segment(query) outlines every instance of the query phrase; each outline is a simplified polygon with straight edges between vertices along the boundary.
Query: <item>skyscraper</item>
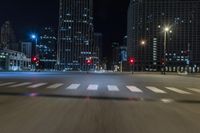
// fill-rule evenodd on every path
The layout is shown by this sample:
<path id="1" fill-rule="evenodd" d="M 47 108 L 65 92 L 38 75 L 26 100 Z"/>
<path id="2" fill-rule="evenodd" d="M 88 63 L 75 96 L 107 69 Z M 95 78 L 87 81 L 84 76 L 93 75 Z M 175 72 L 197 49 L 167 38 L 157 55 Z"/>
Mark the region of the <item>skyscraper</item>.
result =
<path id="1" fill-rule="evenodd" d="M 32 43 L 30 42 L 21 42 L 21 52 L 25 54 L 27 58 L 31 58 L 32 56 Z"/>
<path id="2" fill-rule="evenodd" d="M 128 38 L 127 42 L 128 46 L 128 57 L 134 56 L 137 61 L 135 67 L 138 71 L 143 69 L 148 70 L 160 70 L 162 67 L 163 61 L 166 55 L 166 70 L 175 72 L 186 68 L 189 66 L 191 71 L 200 71 L 200 35 L 199 37 L 200 29 L 200 7 L 200 0 L 130 0 L 130 3 L 128 11 L 128 23 L 127 32 Z M 164 39 L 165 41 L 164 32 L 164 27 L 168 26 L 169 31 L 166 35 L 166 53 L 164 56 Z M 146 41 L 145 45 L 140 42 Z"/>
<path id="3" fill-rule="evenodd" d="M 57 64 L 59 68 L 59 69 L 78 70 L 85 70 L 86 66 L 85 62 L 86 58 L 91 57 L 92 57 L 95 52 L 94 53 L 93 32 L 93 0 L 60 0 L 60 5 L 59 22 L 58 37 L 57 58 Z"/>
<path id="4" fill-rule="evenodd" d="M 56 57 L 57 44 L 56 46 L 57 42 L 56 35 L 54 29 L 51 27 L 44 27 L 43 29 L 42 27 L 40 38 L 40 43 L 38 44 L 41 44 L 37 46 L 38 51 L 39 51 L 40 67 L 43 69 L 54 69 L 56 62 L 57 55 Z"/>
<path id="5" fill-rule="evenodd" d="M 102 33 L 94 33 L 94 44 L 96 47 L 97 55 L 100 61 L 102 61 L 103 55 L 102 54 L 103 50 L 102 52 L 103 44 L 103 37 Z"/>
<path id="6" fill-rule="evenodd" d="M 10 22 L 8 21 L 6 21 L 1 27 L 1 44 L 0 42 L 1 46 L 0 47 L 3 48 L 5 48 L 18 51 L 19 50 L 19 46 L 16 42 L 16 39 L 15 34 Z"/>
<path id="7" fill-rule="evenodd" d="M 120 44 L 117 42 L 113 42 L 112 45 L 112 62 L 113 66 L 119 64 L 120 60 Z"/>

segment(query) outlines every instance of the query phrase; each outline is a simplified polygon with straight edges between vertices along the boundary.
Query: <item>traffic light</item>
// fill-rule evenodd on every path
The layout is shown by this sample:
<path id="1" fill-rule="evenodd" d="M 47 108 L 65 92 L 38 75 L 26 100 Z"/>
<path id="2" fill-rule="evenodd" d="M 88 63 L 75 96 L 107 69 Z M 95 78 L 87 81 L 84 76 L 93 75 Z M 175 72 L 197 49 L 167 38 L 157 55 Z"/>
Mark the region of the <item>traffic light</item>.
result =
<path id="1" fill-rule="evenodd" d="M 88 65 L 92 64 L 92 60 L 91 59 L 87 59 L 89 60 L 86 60 L 86 62 Z"/>
<path id="2" fill-rule="evenodd" d="M 33 57 L 31 58 L 33 59 L 31 59 L 33 63 L 35 63 L 39 61 L 39 59 L 35 56 Z"/>
<path id="3" fill-rule="evenodd" d="M 134 57 L 130 57 L 129 59 L 129 63 L 130 65 L 134 65 L 135 63 L 135 58 Z"/>

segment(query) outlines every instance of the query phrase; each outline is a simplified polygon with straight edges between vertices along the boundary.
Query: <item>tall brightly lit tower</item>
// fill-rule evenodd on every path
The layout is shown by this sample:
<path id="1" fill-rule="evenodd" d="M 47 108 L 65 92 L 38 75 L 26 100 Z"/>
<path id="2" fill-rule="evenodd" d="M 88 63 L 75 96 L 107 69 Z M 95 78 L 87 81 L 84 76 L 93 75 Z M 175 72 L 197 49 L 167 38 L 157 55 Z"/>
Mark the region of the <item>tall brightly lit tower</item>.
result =
<path id="1" fill-rule="evenodd" d="M 58 37 L 57 58 L 58 59 L 57 64 L 59 68 L 59 69 L 78 70 L 84 70 L 85 68 L 85 61 L 87 57 L 92 57 L 94 53 L 93 38 L 93 0 L 60 0 L 59 22 Z"/>

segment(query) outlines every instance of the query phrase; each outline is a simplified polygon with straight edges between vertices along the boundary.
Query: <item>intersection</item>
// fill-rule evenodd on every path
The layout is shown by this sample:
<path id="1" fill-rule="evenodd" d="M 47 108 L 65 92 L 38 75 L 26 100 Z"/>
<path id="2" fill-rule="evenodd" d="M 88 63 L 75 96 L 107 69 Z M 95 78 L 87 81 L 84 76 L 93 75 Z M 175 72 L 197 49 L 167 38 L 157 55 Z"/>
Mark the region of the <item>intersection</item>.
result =
<path id="1" fill-rule="evenodd" d="M 198 76 L 182 76 L 171 74 L 167 75 L 139 73 L 132 74 L 130 73 L 111 73 L 106 72 L 102 73 L 68 72 L 63 73 L 59 72 L 40 72 L 36 73 L 30 72 L 13 72 L 11 73 L 0 73 L 0 117 L 0 133 L 7 133 L 18 132 L 22 133 L 33 132 L 44 133 L 42 132 L 55 133 L 71 132 L 96 133 L 125 132 L 130 133 L 135 132 L 148 133 L 175 133 L 179 132 L 186 133 L 196 133 L 200 131 L 199 124 L 200 115 L 199 114 L 200 110 L 199 106 L 200 102 L 200 81 Z M 22 127 L 18 121 L 22 122 L 23 126 Z"/>
<path id="2" fill-rule="evenodd" d="M 173 75 L 165 75 L 165 76 L 157 74 L 138 74 L 132 75 L 128 73 L 123 74 L 117 73 L 88 73 L 90 74 L 82 73 L 54 73 L 16 73 L 12 76 L 9 75 L 13 73 L 4 74 L 0 81 L 0 92 L 9 94 L 10 93 L 14 93 L 23 95 L 28 94 L 32 94 L 54 96 L 59 96 L 82 97 L 101 98 L 116 99 L 120 99 L 153 100 L 157 101 L 165 99 L 189 101 L 200 101 L 200 87 L 199 78 Z"/>

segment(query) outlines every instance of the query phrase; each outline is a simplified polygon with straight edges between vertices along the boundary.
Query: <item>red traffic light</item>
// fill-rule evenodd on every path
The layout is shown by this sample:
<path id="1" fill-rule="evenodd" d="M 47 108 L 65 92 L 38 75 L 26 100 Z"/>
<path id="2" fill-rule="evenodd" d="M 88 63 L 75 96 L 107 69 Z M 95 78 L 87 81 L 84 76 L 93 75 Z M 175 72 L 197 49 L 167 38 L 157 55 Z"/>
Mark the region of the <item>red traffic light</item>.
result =
<path id="1" fill-rule="evenodd" d="M 129 59 L 129 63 L 132 65 L 134 65 L 136 60 L 135 59 L 134 57 L 130 57 Z"/>
<path id="2" fill-rule="evenodd" d="M 89 60 L 86 60 L 87 65 L 88 64 L 92 64 L 92 60 L 91 59 L 87 59 Z"/>
<path id="3" fill-rule="evenodd" d="M 34 56 L 33 61 L 37 61 L 37 58 L 35 57 Z"/>
<path id="4" fill-rule="evenodd" d="M 32 57 L 32 62 L 37 62 L 38 60 L 38 58 L 36 57 Z"/>

